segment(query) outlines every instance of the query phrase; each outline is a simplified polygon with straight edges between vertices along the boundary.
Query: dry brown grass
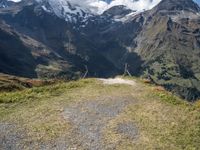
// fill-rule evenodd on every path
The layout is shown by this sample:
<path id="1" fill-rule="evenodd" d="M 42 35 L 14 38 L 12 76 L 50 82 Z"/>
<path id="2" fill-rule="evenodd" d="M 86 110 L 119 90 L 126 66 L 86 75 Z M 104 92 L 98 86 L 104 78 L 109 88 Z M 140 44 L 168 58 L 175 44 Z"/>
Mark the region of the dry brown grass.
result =
<path id="1" fill-rule="evenodd" d="M 159 91 L 163 92 L 166 91 L 164 87 L 160 86 L 156 86 L 155 89 L 155 91 Z"/>
<path id="2" fill-rule="evenodd" d="M 19 77 L 8 75 L 0 73 L 0 91 L 3 92 L 3 91 L 5 92 L 9 92 L 18 90 L 22 90 L 26 88 L 29 88 L 42 86 L 52 84 L 56 81 L 50 80 L 45 80 L 35 79 L 31 79 Z"/>
<path id="3" fill-rule="evenodd" d="M 151 84 L 152 83 L 151 80 L 147 79 L 142 79 L 142 82 L 147 84 Z"/>

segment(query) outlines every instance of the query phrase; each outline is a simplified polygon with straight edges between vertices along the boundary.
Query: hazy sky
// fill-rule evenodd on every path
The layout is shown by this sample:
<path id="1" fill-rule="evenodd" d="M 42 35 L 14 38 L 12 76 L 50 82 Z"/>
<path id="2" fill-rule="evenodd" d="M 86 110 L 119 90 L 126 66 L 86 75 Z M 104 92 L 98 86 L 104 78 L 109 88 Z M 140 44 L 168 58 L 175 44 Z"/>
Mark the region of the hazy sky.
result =
<path id="1" fill-rule="evenodd" d="M 159 3 L 162 0 L 140 0 L 136 2 L 132 2 L 135 0 L 68 0 L 71 1 L 73 3 L 81 4 L 83 7 L 84 5 L 88 7 L 88 6 L 94 8 L 93 10 L 99 13 L 101 13 L 105 10 L 113 6 L 120 5 L 125 5 L 130 8 L 134 10 L 138 10 L 139 11 L 145 9 L 150 9 Z M 200 0 L 193 0 L 196 2 L 200 4 Z M 109 2 L 111 3 L 106 3 Z"/>
<path id="2" fill-rule="evenodd" d="M 125 5 L 131 9 L 139 11 L 142 10 L 147 9 L 145 10 L 150 9 L 159 3 L 162 0 L 139 0 L 135 2 L 132 2 L 136 0 L 58 0 L 61 1 L 72 1 L 70 2 L 75 3 L 82 6 L 88 7 L 94 11 L 94 12 L 101 13 L 105 10 L 113 6 L 120 5 Z M 196 2 L 199 4 L 200 4 L 200 0 L 193 0 Z M 11 0 L 9 1 L 13 1 L 17 2 L 22 0 Z"/>
<path id="3" fill-rule="evenodd" d="M 80 5 L 85 6 L 92 8 L 96 12 L 101 13 L 105 10 L 111 7 L 118 5 L 124 5 L 130 8 L 131 9 L 140 11 L 141 10 L 146 9 L 150 9 L 161 1 L 162 0 L 141 0 L 134 2 L 133 1 L 135 0 L 113 0 L 109 3 L 105 2 L 108 0 L 83 0 L 85 1 L 81 0 L 68 0 L 72 2 L 72 3 L 76 3 Z"/>
<path id="4" fill-rule="evenodd" d="M 199 4 L 200 4 L 200 0 L 194 0 Z"/>

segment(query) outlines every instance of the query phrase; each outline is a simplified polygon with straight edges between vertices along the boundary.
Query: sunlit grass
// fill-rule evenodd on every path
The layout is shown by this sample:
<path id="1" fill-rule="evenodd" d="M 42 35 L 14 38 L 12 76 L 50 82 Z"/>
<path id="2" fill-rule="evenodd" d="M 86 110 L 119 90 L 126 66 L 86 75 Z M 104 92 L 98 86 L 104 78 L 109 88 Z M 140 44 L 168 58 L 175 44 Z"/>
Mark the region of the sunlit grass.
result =
<path id="1" fill-rule="evenodd" d="M 119 97 L 127 96 L 132 97 L 136 102 L 132 104 L 114 119 L 110 120 L 104 130 L 104 137 L 105 143 L 112 143 L 117 144 L 117 149 L 179 149 L 198 149 L 200 145 L 199 141 L 200 137 L 200 107 L 199 102 L 192 104 L 184 101 L 161 88 L 142 81 L 142 79 L 129 77 L 128 79 L 136 82 L 136 86 L 122 85 L 105 85 L 95 79 L 87 79 L 69 82 L 61 82 L 56 84 L 40 87 L 36 87 L 29 89 L 25 89 L 21 91 L 11 92 L 0 92 L 0 122 L 7 122 L 18 125 L 18 130 L 26 129 L 28 136 L 27 140 L 23 142 L 40 141 L 51 141 L 65 134 L 71 134 L 71 124 L 62 117 L 62 114 L 65 108 L 74 103 L 78 103 L 83 101 L 99 99 L 104 96 L 121 96 Z M 135 141 L 131 141 L 115 131 L 115 127 L 119 124 L 124 122 L 132 122 L 138 127 L 138 137 Z"/>

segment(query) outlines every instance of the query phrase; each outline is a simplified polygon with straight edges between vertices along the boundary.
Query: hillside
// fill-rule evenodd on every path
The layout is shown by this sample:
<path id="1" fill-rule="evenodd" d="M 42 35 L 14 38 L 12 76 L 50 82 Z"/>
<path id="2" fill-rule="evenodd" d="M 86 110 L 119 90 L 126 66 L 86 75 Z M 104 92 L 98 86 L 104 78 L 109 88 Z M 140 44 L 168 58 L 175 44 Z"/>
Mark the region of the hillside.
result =
<path id="1" fill-rule="evenodd" d="M 38 87 L 48 85 L 54 84 L 55 83 L 60 81 L 52 80 L 48 80 L 34 79 L 19 77 L 9 75 L 0 73 L 0 92 L 10 92 L 23 90 L 27 88 Z"/>
<path id="2" fill-rule="evenodd" d="M 125 6 L 115 6 L 107 9 L 101 14 L 96 14 L 80 4 L 76 4 L 72 1 L 64 0 L 55 1 L 49 0 L 23 0 L 18 3 L 3 0 L 0 9 L 0 72 L 12 75 L 31 78 L 49 79 L 56 78 L 68 80 L 81 78 L 88 70 L 88 77 L 111 77 L 123 74 L 125 64 L 128 64 L 128 69 L 131 75 L 151 78 L 153 82 L 189 101 L 194 101 L 200 98 L 200 34 L 199 30 L 200 26 L 200 7 L 192 0 L 181 0 L 177 1 L 169 0 L 163 0 L 156 6 L 149 10 L 138 11 L 130 9 Z"/>
<path id="3" fill-rule="evenodd" d="M 175 150 L 184 149 L 188 150 L 193 149 L 198 149 L 200 146 L 199 140 L 200 136 L 200 106 L 198 102 L 192 104 L 185 102 L 166 91 L 161 87 L 155 86 L 147 83 L 140 79 L 134 78 L 99 79 L 92 78 L 77 81 L 57 83 L 50 86 L 37 87 L 14 92 L 0 92 L 0 149 L 13 149 L 17 150 L 26 149 L 90 149 L 94 150 L 101 149 L 115 149 L 120 150 L 129 149 L 133 150 L 154 149 L 171 149 Z"/>

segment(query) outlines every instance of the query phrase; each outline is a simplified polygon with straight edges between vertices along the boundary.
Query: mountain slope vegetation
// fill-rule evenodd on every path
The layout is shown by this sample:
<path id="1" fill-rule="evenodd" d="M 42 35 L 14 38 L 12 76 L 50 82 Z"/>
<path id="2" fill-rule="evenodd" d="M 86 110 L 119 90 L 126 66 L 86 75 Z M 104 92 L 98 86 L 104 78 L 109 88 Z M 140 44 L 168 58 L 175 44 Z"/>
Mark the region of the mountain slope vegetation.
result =
<path id="1" fill-rule="evenodd" d="M 88 77 L 112 77 L 123 73 L 126 63 L 130 74 L 137 76 L 142 76 L 146 78 L 150 78 L 155 84 L 161 85 L 185 99 L 192 101 L 197 100 L 200 96 L 200 80 L 199 69 L 200 45 L 200 34 L 199 30 L 200 26 L 200 9 L 198 5 L 191 0 L 182 0 L 178 1 L 164 0 L 152 9 L 139 13 L 122 6 L 115 6 L 105 11 L 103 14 L 95 15 L 77 5 L 74 5 L 66 1 L 65 6 L 57 5 L 53 5 L 48 1 L 43 1 L 27 0 L 0 9 L 1 45 L 0 71 L 4 73 L 26 77 L 35 78 L 48 78 L 77 79 L 81 77 L 87 72 Z M 13 44 L 5 43 L 9 39 Z M 64 6 L 63 11 L 56 12 Z"/>

